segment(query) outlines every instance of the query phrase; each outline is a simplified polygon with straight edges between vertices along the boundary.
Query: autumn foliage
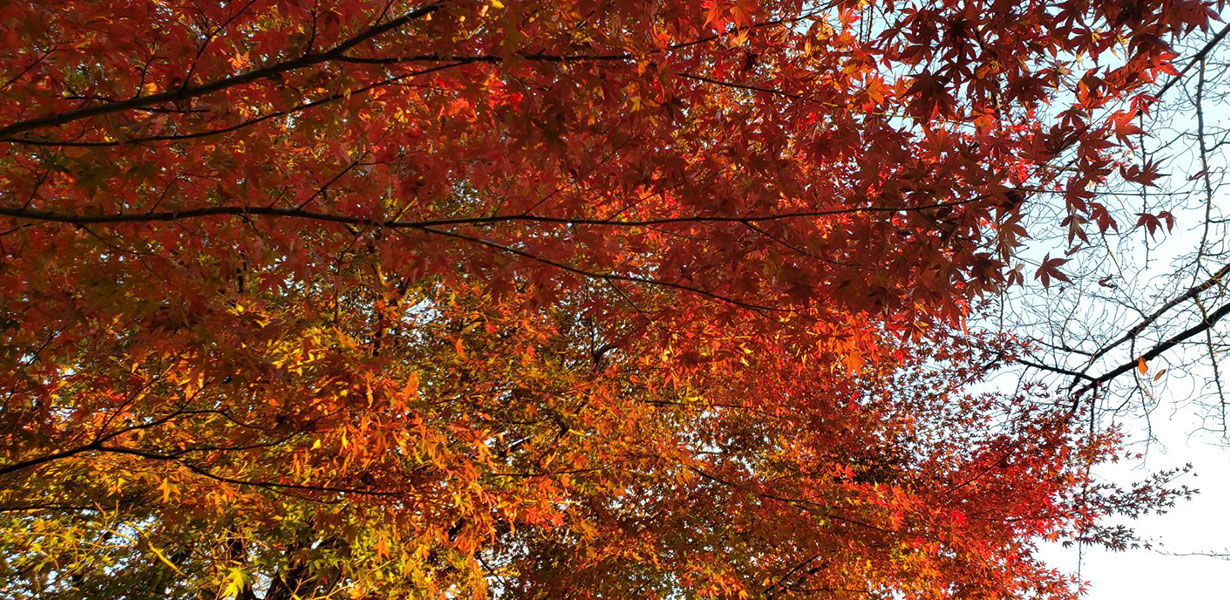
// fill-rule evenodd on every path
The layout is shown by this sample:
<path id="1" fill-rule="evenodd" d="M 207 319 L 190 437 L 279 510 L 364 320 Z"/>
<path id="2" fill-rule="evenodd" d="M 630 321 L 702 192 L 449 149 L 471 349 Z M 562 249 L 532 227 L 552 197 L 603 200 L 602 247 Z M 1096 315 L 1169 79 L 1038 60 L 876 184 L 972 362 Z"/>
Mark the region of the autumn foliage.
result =
<path id="1" fill-rule="evenodd" d="M 1143 182 L 1157 174 L 1119 163 L 1153 83 L 1172 71 L 1168 40 L 1205 24 L 1212 7 L 1205 0 L 860 2 L 399 0 L 87 1 L 0 3 L 0 595 L 5 597 L 232 598 L 666 598 L 703 597 L 969 598 L 1068 597 L 1075 584 L 1033 557 L 1039 538 L 1123 542 L 1122 533 L 1097 524 L 1109 511 L 1137 511 L 1172 498 L 1159 484 L 1124 494 L 1092 483 L 1086 466 L 1113 453 L 1113 440 L 1080 431 L 1080 408 L 1040 388 L 981 394 L 977 384 L 1013 351 L 1013 339 L 965 331 L 979 298 L 1030 278 L 1062 282 L 1062 258 L 1028 271 L 1015 255 L 1034 194 L 1062 194 L 1073 239 L 1115 223 L 1088 188 L 1116 172 Z"/>

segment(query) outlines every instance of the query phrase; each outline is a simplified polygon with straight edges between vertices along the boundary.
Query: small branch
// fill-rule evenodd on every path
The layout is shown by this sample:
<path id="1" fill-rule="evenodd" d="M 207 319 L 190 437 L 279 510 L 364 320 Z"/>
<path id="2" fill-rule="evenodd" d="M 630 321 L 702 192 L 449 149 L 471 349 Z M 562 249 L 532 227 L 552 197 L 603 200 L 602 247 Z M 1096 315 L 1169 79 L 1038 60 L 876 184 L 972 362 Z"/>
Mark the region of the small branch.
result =
<path id="1" fill-rule="evenodd" d="M 1156 95 L 1157 98 L 1161 98 L 1175 83 L 1179 82 L 1190 69 L 1197 64 L 1203 61 L 1206 56 L 1230 33 L 1230 23 L 1227 23 L 1218 33 L 1204 45 L 1177 74 L 1162 87 Z"/>
<path id="2" fill-rule="evenodd" d="M 1094 381 L 1094 378 L 1086 374 L 1058 367 L 1033 362 L 1028 360 L 1015 357 L 1011 357 L 1003 356 L 1007 359 L 1025 366 L 1041 370 L 1064 375 L 1084 380 Z"/>

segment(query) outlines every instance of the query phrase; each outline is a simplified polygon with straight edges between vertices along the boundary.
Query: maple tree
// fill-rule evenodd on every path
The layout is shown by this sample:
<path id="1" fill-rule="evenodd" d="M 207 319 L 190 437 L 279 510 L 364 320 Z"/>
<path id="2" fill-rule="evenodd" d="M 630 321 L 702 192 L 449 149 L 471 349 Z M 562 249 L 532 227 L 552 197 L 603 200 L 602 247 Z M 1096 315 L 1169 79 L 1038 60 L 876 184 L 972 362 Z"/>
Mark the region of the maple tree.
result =
<path id="1" fill-rule="evenodd" d="M 1084 436 L 1074 422 L 1084 409 L 1035 386 L 1014 394 L 971 392 L 1017 342 L 963 331 L 980 298 L 1025 279 L 1016 250 L 1032 193 L 1062 192 L 1072 236 L 1115 220 L 1087 191 L 1117 169 L 1148 182 L 1152 169 L 1128 170 L 1118 155 L 1159 76 L 1173 72 L 1169 40 L 1206 25 L 1212 6 L 1203 0 L 1018 2 L 971 0 L 938 3 L 350 1 L 152 2 L 0 4 L 0 255 L 2 359 L 0 568 L 9 596 L 230 597 L 848 597 L 985 598 L 1072 595 L 1075 584 L 1033 557 L 1040 536 L 1126 544 L 1126 531 L 1099 525 L 1103 516 L 1163 506 L 1179 495 L 1160 477 L 1128 492 L 1092 481 L 1086 465 L 1114 455 L 1114 435 Z M 1036 278 L 1063 281 L 1063 259 L 1047 258 Z"/>

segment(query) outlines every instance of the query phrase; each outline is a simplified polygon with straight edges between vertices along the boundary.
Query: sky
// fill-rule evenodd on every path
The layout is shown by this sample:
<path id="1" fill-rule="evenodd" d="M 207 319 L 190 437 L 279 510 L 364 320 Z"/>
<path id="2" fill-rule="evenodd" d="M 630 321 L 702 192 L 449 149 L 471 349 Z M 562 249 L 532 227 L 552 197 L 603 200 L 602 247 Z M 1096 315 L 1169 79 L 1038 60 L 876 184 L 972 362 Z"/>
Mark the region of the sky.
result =
<path id="1" fill-rule="evenodd" d="M 1070 573 L 1078 572 L 1090 585 L 1086 598 L 1090 600 L 1147 600 L 1172 599 L 1197 600 L 1230 598 L 1230 559 L 1195 555 L 1202 552 L 1230 553 L 1230 451 L 1219 444 L 1217 436 L 1205 433 L 1192 434 L 1199 426 L 1189 411 L 1159 411 L 1153 420 L 1153 432 L 1158 441 L 1151 444 L 1143 461 L 1113 465 L 1099 470 L 1100 475 L 1122 483 L 1142 479 L 1147 472 L 1192 463 L 1193 471 L 1178 481 L 1201 490 L 1191 501 L 1181 502 L 1167 514 L 1142 517 L 1131 524 L 1144 539 L 1151 540 L 1157 547 L 1116 553 L 1087 547 L 1079 555 L 1076 548 L 1064 549 L 1054 543 L 1043 548 L 1042 556 L 1050 565 Z"/>

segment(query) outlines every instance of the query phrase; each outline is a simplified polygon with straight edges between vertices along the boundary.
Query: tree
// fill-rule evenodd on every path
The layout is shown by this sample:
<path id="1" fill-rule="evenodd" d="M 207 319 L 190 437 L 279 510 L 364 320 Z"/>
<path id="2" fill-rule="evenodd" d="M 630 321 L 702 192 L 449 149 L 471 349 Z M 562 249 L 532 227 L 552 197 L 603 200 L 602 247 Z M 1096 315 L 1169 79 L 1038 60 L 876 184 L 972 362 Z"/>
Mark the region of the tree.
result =
<path id="1" fill-rule="evenodd" d="M 1098 527 L 1101 516 L 1165 505 L 1183 493 L 1159 477 L 1127 493 L 1092 482 L 1085 466 L 1115 453 L 1114 435 L 1081 435 L 1082 407 L 1035 386 L 1016 394 L 974 393 L 971 387 L 1020 347 L 1010 338 L 963 331 L 981 299 L 1019 281 L 1027 197 L 1060 188 L 1075 232 L 1114 219 L 1086 191 L 1124 162 L 1117 154 L 1159 75 L 1173 71 L 1168 41 L 1205 25 L 1211 9 L 1203 0 L 1148 2 L 813 4 L 797 2 L 250 2 L 7 3 L 0 8 L 3 123 L 0 128 L 3 441 L 3 591 L 11 597 L 664 597 L 1070 597 L 1073 583 L 1032 556 L 1039 536 L 1129 544 L 1126 531 Z M 1062 260 L 1046 258 L 1037 278 L 1063 281 Z"/>
<path id="2" fill-rule="evenodd" d="M 1069 258 L 1067 284 L 1043 296 L 1019 291 L 1004 298 L 1001 320 L 1017 331 L 1029 330 L 1030 344 L 1018 363 L 1030 371 L 1028 379 L 1049 378 L 1109 416 L 1148 415 L 1169 395 L 1191 400 L 1195 414 L 1204 420 L 1204 428 L 1226 438 L 1225 372 L 1219 361 L 1226 350 L 1224 320 L 1228 311 L 1224 279 L 1228 272 L 1225 216 L 1220 196 L 1226 169 L 1220 148 L 1227 138 L 1221 108 L 1226 86 L 1224 42 L 1230 29 L 1226 26 L 1184 39 L 1174 73 L 1156 85 L 1159 100 L 1150 113 L 1139 115 L 1121 176 L 1110 179 L 1092 191 L 1117 214 L 1132 215 L 1127 221 L 1099 228 L 1096 235 L 1064 235 L 1038 239 L 1037 244 Z M 1044 210 L 1035 211 L 1033 230 L 1042 231 L 1055 224 Z M 1132 177 L 1147 170 L 1162 173 L 1156 182 Z"/>

